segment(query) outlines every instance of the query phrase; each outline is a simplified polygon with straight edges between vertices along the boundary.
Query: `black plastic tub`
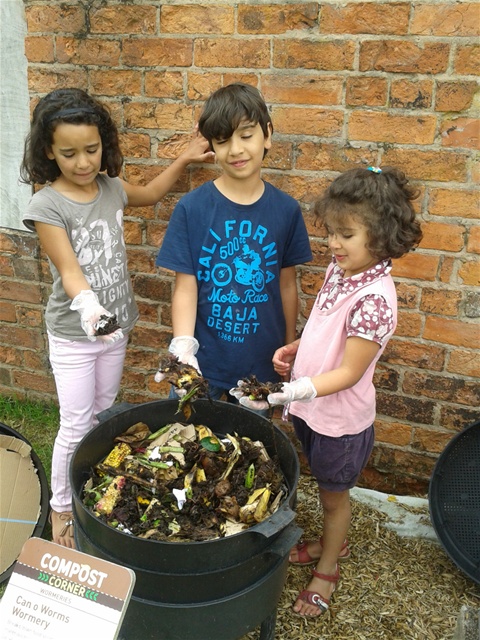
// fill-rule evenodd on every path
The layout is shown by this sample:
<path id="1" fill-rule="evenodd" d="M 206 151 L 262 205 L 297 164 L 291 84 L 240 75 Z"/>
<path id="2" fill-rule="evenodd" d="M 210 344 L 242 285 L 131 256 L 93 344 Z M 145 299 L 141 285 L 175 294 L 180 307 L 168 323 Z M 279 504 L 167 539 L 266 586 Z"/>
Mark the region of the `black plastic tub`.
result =
<path id="1" fill-rule="evenodd" d="M 128 567 L 135 572 L 136 582 L 122 628 L 122 640 L 144 640 L 149 638 L 161 640 L 236 640 L 261 624 L 261 639 L 273 638 L 276 608 L 283 586 L 288 565 L 288 552 L 303 532 L 294 524 L 299 467 L 298 456 L 288 437 L 267 419 L 240 406 L 218 401 L 197 400 L 189 422 L 206 425 L 219 436 L 230 433 L 263 441 L 270 455 L 277 455 L 288 488 L 285 500 L 278 511 L 269 518 L 240 533 L 224 538 L 199 542 L 167 542 L 141 539 L 113 529 L 94 516 L 83 504 L 83 487 L 91 472 L 92 467 L 110 451 L 115 437 L 137 422 L 145 422 L 153 431 L 169 423 L 179 421 L 184 417 L 177 414 L 178 400 L 164 400 L 140 405 L 118 405 L 99 415 L 99 425 L 79 443 L 73 457 L 70 470 L 73 498 L 76 546 L 80 551 Z"/>
<path id="2" fill-rule="evenodd" d="M 431 520 L 437 535 L 446 552 L 456 565 L 476 583 L 480 585 L 480 419 L 453 437 L 438 458 L 430 481 L 429 492 L 429 505 Z"/>

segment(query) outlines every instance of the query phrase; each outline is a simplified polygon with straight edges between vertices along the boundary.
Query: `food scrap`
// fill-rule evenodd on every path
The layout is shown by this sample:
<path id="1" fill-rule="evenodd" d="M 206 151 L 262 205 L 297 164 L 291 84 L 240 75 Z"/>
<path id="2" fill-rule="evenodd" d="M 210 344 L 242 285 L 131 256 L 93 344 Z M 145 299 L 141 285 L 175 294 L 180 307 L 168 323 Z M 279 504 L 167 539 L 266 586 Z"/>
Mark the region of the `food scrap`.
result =
<path id="1" fill-rule="evenodd" d="M 274 393 L 282 391 L 282 383 L 262 382 L 258 381 L 255 375 L 251 375 L 251 376 L 241 379 L 241 391 L 251 400 L 259 401 L 260 400 L 267 401 L 268 395 Z"/>
<path id="2" fill-rule="evenodd" d="M 175 387 L 183 392 L 179 402 L 179 410 L 183 411 L 185 418 L 188 420 L 191 414 L 191 401 L 197 398 L 208 397 L 208 382 L 201 375 L 195 367 L 180 362 L 176 356 L 168 354 L 160 360 L 159 367 L 159 371 L 165 374 L 165 379 Z"/>
<path id="3" fill-rule="evenodd" d="M 207 426 L 179 423 L 167 424 L 153 433 L 142 423 L 133 426 L 117 437 L 109 454 L 95 465 L 83 491 L 83 502 L 92 513 L 109 526 L 137 537 L 162 541 L 201 541 L 232 535 L 260 522 L 274 513 L 288 493 L 285 481 L 277 460 L 271 458 L 262 442 L 232 434 L 217 436 Z"/>

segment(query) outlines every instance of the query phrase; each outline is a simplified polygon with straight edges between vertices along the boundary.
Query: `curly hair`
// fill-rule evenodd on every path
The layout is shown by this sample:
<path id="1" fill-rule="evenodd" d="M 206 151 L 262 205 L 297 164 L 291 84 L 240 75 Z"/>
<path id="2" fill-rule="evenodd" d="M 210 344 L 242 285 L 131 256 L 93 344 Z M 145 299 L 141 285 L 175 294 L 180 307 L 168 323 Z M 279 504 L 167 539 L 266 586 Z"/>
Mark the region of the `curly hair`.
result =
<path id="1" fill-rule="evenodd" d="M 334 180 L 319 199 L 315 202 L 314 211 L 320 221 L 324 223 L 332 222 L 341 223 L 348 218 L 354 218 L 366 227 L 368 237 L 367 248 L 371 254 L 379 260 L 390 258 L 399 258 L 416 246 L 421 240 L 423 235 L 412 204 L 419 194 L 419 190 L 411 185 L 403 172 L 394 167 L 384 167 L 378 173 L 361 167 L 346 171 Z"/>
<path id="2" fill-rule="evenodd" d="M 212 140 L 225 140 L 231 137 L 240 124 L 245 119 L 255 124 L 260 124 L 265 137 L 268 137 L 269 133 L 273 132 L 273 126 L 267 106 L 260 92 L 253 86 L 239 82 L 230 84 L 217 90 L 209 96 L 205 104 L 198 123 L 200 133 L 207 139 L 213 151 Z"/>
<path id="3" fill-rule="evenodd" d="M 47 157 L 49 151 L 53 142 L 53 135 L 56 128 L 60 123 L 95 125 L 98 129 L 102 144 L 101 171 L 106 171 L 111 178 L 119 175 L 123 162 L 123 158 L 119 144 L 117 128 L 105 106 L 90 96 L 83 90 L 76 88 L 66 88 L 52 91 L 41 99 L 34 108 L 30 131 L 26 138 L 23 159 L 20 169 L 20 175 L 23 182 L 31 184 L 37 183 L 42 184 L 56 180 L 60 175 L 60 170 L 55 160 Z"/>

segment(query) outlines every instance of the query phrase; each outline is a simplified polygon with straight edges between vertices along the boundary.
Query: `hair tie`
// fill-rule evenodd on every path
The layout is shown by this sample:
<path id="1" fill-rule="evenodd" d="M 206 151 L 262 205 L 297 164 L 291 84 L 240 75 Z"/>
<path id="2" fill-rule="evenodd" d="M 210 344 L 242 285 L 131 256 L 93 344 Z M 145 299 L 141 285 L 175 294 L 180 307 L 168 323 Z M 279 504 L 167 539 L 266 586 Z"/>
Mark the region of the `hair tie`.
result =
<path id="1" fill-rule="evenodd" d="M 371 167 L 367 167 L 367 171 L 368 170 L 374 173 L 378 174 L 382 173 L 382 171 L 380 167 L 370 166 Z"/>
<path id="2" fill-rule="evenodd" d="M 54 120 L 64 118 L 70 116 L 92 114 L 96 114 L 97 110 L 91 107 L 76 107 L 74 108 L 69 108 L 60 110 L 49 115 L 46 119 L 47 124 Z"/>

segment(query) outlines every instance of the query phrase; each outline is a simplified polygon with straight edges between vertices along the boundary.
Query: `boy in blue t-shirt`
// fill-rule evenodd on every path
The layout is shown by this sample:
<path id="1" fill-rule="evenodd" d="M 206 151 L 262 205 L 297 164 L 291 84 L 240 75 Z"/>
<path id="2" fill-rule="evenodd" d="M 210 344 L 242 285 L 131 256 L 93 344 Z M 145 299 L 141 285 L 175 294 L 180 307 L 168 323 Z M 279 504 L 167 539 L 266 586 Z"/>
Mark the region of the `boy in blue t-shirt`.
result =
<path id="1" fill-rule="evenodd" d="M 197 367 L 208 381 L 212 399 L 219 399 L 225 392 L 227 401 L 237 402 L 228 392 L 240 379 L 254 374 L 262 382 L 280 380 L 272 366 L 272 355 L 278 347 L 295 340 L 298 303 L 295 265 L 312 260 L 308 236 L 299 205 L 294 199 L 261 179 L 262 160 L 271 146 L 273 127 L 266 104 L 258 90 L 248 84 L 234 83 L 216 91 L 207 99 L 199 121 L 199 131 L 209 142 L 223 173 L 216 179 L 206 183 L 181 198 L 173 213 L 155 264 L 177 272 L 172 303 L 173 339 L 168 350 L 182 361 Z"/>

